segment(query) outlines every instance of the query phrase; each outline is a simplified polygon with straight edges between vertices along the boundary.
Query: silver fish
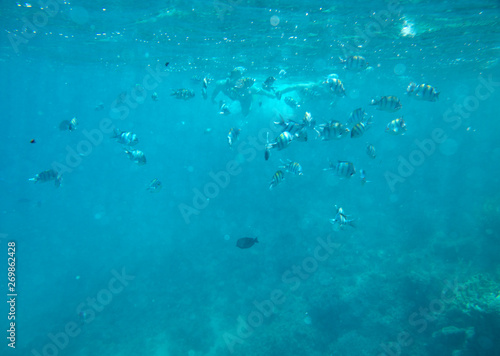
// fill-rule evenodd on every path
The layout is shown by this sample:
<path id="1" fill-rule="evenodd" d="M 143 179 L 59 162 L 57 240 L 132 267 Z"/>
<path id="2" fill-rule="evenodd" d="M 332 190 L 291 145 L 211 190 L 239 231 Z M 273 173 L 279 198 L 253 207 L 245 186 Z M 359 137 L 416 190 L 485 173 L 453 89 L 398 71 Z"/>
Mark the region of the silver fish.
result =
<path id="1" fill-rule="evenodd" d="M 388 112 L 393 112 L 397 111 L 402 108 L 402 106 L 400 100 L 395 96 L 383 96 L 383 97 L 372 99 L 370 105 L 376 106 L 377 109 L 380 110 Z"/>
<path id="2" fill-rule="evenodd" d="M 268 142 L 266 145 L 266 149 L 275 148 L 279 150 L 281 150 L 289 146 L 293 139 L 293 137 L 289 132 L 285 131 L 284 131 L 276 138 L 275 142 L 271 143 Z"/>
<path id="3" fill-rule="evenodd" d="M 278 168 L 283 169 L 287 172 L 294 173 L 292 174 L 299 175 L 303 175 L 302 167 L 301 166 L 298 162 L 294 162 L 290 160 L 289 159 L 286 163 L 281 160 L 281 161 L 283 165 Z"/>
<path id="4" fill-rule="evenodd" d="M 374 146 L 370 144 L 368 144 L 366 148 L 366 151 L 367 155 L 373 159 L 377 158 L 376 157 L 376 150 Z"/>
<path id="5" fill-rule="evenodd" d="M 284 180 L 284 174 L 281 170 L 277 170 L 279 171 L 276 171 L 272 178 L 269 188 L 271 190 L 279 184 Z"/>
<path id="6" fill-rule="evenodd" d="M 231 128 L 227 136 L 229 145 L 231 148 L 232 146 L 236 141 L 238 137 L 241 130 L 238 128 Z"/>
<path id="7" fill-rule="evenodd" d="M 178 99 L 188 100 L 194 97 L 195 95 L 194 91 L 190 89 L 180 88 L 182 89 L 172 90 L 171 96 L 173 96 Z"/>
<path id="8" fill-rule="evenodd" d="M 55 186 L 58 187 L 61 185 L 62 181 L 62 177 L 58 172 L 53 169 L 43 171 L 35 175 L 35 177 L 29 179 L 29 181 L 32 181 L 36 183 L 39 182 L 43 183 L 48 182 L 53 180 L 55 182 Z"/>
<path id="9" fill-rule="evenodd" d="M 162 184 L 160 180 L 156 178 L 155 177 L 148 185 L 147 190 L 152 193 L 157 192 L 159 192 L 162 188 Z"/>
<path id="10" fill-rule="evenodd" d="M 410 96 L 420 100 L 435 102 L 439 97 L 440 92 L 437 92 L 435 88 L 431 86 L 426 84 L 422 84 L 418 85 L 412 81 L 407 88 L 407 94 Z"/>
<path id="11" fill-rule="evenodd" d="M 405 122 L 402 117 L 401 117 L 391 121 L 386 127 L 386 132 L 395 135 L 403 135 L 407 130 L 407 128 Z"/>
<path id="12" fill-rule="evenodd" d="M 344 69 L 350 70 L 353 71 L 361 71 L 367 68 L 368 67 L 368 63 L 364 57 L 356 55 L 357 56 L 351 56 L 346 59 L 344 59 L 340 58 L 341 62 L 345 64 Z"/>
<path id="13" fill-rule="evenodd" d="M 125 152 L 129 157 L 132 161 L 139 165 L 145 165 L 147 161 L 146 162 L 146 158 L 143 152 L 139 150 L 125 150 Z"/>
<path id="14" fill-rule="evenodd" d="M 114 136 L 111 138 L 117 139 L 117 142 L 128 146 L 132 146 L 136 145 L 139 141 L 137 135 L 131 132 L 127 132 L 118 130 L 119 129 L 114 129 Z"/>
<path id="15" fill-rule="evenodd" d="M 323 170 L 328 171 L 326 170 L 331 170 L 338 176 L 344 178 L 349 178 L 356 173 L 355 168 L 353 163 L 348 161 L 339 161 L 334 165 L 331 161 L 330 163 L 330 167 Z"/>
<path id="16" fill-rule="evenodd" d="M 341 229 L 344 226 L 348 225 L 352 227 L 355 227 L 354 222 L 354 220 L 350 219 L 348 219 L 348 215 L 345 214 L 343 209 L 340 207 L 335 206 L 336 210 L 337 209 L 335 217 L 332 219 L 330 219 L 330 222 L 335 225 L 338 225 Z"/>

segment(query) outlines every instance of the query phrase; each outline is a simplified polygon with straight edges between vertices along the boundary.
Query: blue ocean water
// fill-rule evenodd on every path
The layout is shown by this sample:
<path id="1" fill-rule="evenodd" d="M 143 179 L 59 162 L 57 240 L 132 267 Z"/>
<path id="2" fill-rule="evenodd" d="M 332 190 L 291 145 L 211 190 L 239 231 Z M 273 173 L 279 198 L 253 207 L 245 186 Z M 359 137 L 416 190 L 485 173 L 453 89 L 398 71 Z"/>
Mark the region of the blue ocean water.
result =
<path id="1" fill-rule="evenodd" d="M 214 1 L 50 1 L 1 3 L 0 102 L 3 151 L 0 168 L 0 241 L 3 271 L 0 286 L 6 301 L 1 309 L 2 355 L 299 355 L 500 355 L 500 199 L 499 184 L 500 150 L 498 112 L 500 97 L 500 9 L 498 1 L 391 1 L 327 2 L 218 0 Z M 281 132 L 280 119 L 295 121 L 308 134 L 307 142 L 295 135 L 287 148 L 271 147 Z M 350 138 L 354 124 L 347 125 L 350 113 L 362 107 L 372 122 L 360 137 Z M 403 106 L 393 113 L 377 109 L 370 100 L 395 95 Z M 346 138 L 324 140 L 326 127 L 333 120 L 347 126 Z M 349 178 L 325 169 L 339 161 L 352 162 L 356 172 Z M 139 142 L 131 148 L 114 138 L 113 129 L 136 134 Z M 9 291 L 8 248 L 15 246 L 15 289 Z M 410 83 L 431 85 L 420 89 L 436 101 L 422 100 L 406 91 Z M 52 169 L 62 184 L 28 180 Z M 392 135 L 385 130 L 398 117 L 406 123 L 404 134 Z M 148 162 L 139 166 L 124 151 L 142 150 Z M 300 163 L 304 175 L 295 175 L 281 167 L 289 160 Z M 259 238 L 248 250 L 235 247 L 238 238 Z M 195 97 L 184 100 L 173 95 L 179 88 L 193 91 Z M 283 170 L 285 179 L 269 190 L 275 171 Z M 242 130 L 230 147 L 227 137 L 231 127 Z M 315 127 L 302 125 L 306 111 L 317 121 Z M 333 92 L 337 77 L 345 89 L 345 97 Z M 61 123 L 76 118 L 76 129 L 61 129 Z M 242 78 L 255 79 L 226 81 L 242 66 Z M 368 144 L 375 146 L 375 159 L 366 154 Z M 161 182 L 161 190 L 149 187 L 154 178 Z M 262 87 L 268 77 L 276 79 L 271 88 Z M 231 113 L 221 114 L 222 101 Z M 291 97 L 299 106 L 287 105 Z"/>

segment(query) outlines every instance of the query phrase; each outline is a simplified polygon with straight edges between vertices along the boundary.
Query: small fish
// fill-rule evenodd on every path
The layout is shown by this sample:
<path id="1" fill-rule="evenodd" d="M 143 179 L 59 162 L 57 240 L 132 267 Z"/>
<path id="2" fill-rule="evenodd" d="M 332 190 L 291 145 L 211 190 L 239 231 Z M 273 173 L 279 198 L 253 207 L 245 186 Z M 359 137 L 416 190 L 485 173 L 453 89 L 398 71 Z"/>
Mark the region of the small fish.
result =
<path id="1" fill-rule="evenodd" d="M 76 117 L 75 117 L 70 120 L 64 120 L 60 123 L 59 128 L 62 131 L 73 131 L 77 129 L 78 123 Z"/>
<path id="2" fill-rule="evenodd" d="M 426 84 L 422 84 L 418 85 L 412 81 L 407 88 L 407 95 L 408 95 L 420 100 L 435 102 L 439 97 L 440 92 L 437 92 L 435 88 L 431 86 Z"/>
<path id="3" fill-rule="evenodd" d="M 306 112 L 303 118 L 303 123 L 304 125 L 313 129 L 315 129 L 314 128 L 316 124 L 316 120 L 312 117 L 311 113 L 307 112 Z"/>
<path id="4" fill-rule="evenodd" d="M 30 142 L 31 143 L 33 144 L 36 143 L 35 139 L 31 139 Z"/>
<path id="5" fill-rule="evenodd" d="M 383 97 L 372 99 L 370 105 L 372 105 L 376 106 L 378 110 L 380 110 L 388 112 L 393 112 L 397 111 L 402 108 L 402 106 L 400 100 L 395 96 L 383 96 Z"/>
<path id="6" fill-rule="evenodd" d="M 208 85 L 208 81 L 207 77 L 204 77 L 202 83 L 202 96 L 204 100 L 207 100 L 208 96 L 207 91 Z"/>
<path id="7" fill-rule="evenodd" d="M 146 162 L 146 158 L 143 152 L 139 150 L 125 150 L 124 152 L 129 155 L 130 160 L 139 165 L 145 165 L 147 161 Z"/>
<path id="8" fill-rule="evenodd" d="M 154 91 L 151 97 L 153 101 L 158 101 L 158 94 L 155 92 Z"/>
<path id="9" fill-rule="evenodd" d="M 244 237 L 237 240 L 236 246 L 242 249 L 247 249 L 253 246 L 254 244 L 259 242 L 257 238 Z"/>
<path id="10" fill-rule="evenodd" d="M 152 193 L 157 192 L 159 192 L 162 188 L 162 183 L 156 178 L 155 177 L 148 185 L 147 190 Z"/>
<path id="11" fill-rule="evenodd" d="M 324 171 L 331 170 L 338 176 L 342 178 L 349 178 L 356 173 L 355 168 L 353 163 L 348 161 L 338 161 L 336 165 L 335 165 L 331 162 L 329 163 L 330 167 L 323 170 L 326 170 Z"/>
<path id="12" fill-rule="evenodd" d="M 371 182 L 366 180 L 366 174 L 365 170 L 361 169 L 360 170 L 360 174 L 361 184 L 363 185 L 368 182 Z"/>
<path id="13" fill-rule="evenodd" d="M 352 125 L 356 125 L 356 124 L 364 121 L 366 116 L 366 115 L 365 111 L 361 108 L 357 108 L 351 113 L 348 120 L 348 124 Z"/>
<path id="14" fill-rule="evenodd" d="M 241 130 L 238 128 L 231 128 L 227 136 L 229 145 L 231 148 L 236 141 L 238 137 Z"/>
<path id="15" fill-rule="evenodd" d="M 299 108 L 300 106 L 300 105 L 296 100 L 289 96 L 288 96 L 284 98 L 285 105 L 286 104 L 290 107 L 294 109 Z"/>
<path id="16" fill-rule="evenodd" d="M 225 101 L 221 100 L 219 103 L 219 114 L 222 115 L 229 115 L 231 113 L 228 106 L 226 105 Z"/>
<path id="17" fill-rule="evenodd" d="M 368 119 L 362 122 L 360 122 L 355 125 L 354 126 L 351 131 L 351 138 L 354 138 L 361 137 L 367 129 L 369 129 L 371 126 L 372 125 L 371 118 L 368 118 Z"/>
<path id="18" fill-rule="evenodd" d="M 280 114 L 280 121 L 276 122 L 273 123 L 282 127 L 282 132 L 289 132 L 292 136 L 297 136 L 299 133 L 305 126 L 304 124 L 301 124 L 294 121 L 293 120 L 285 121 L 283 117 Z"/>
<path id="19" fill-rule="evenodd" d="M 286 163 L 281 160 L 281 161 L 283 165 L 277 168 L 283 169 L 287 172 L 292 173 L 296 175 L 303 175 L 302 167 L 301 166 L 298 162 L 294 162 L 290 160 L 286 161 L 288 162 Z"/>
<path id="20" fill-rule="evenodd" d="M 284 131 L 276 138 L 275 142 L 266 144 L 266 148 L 276 148 L 279 150 L 281 150 L 289 146 L 293 139 L 293 137 L 289 132 L 285 131 Z"/>
<path id="21" fill-rule="evenodd" d="M 344 226 L 348 225 L 352 227 L 355 227 L 354 222 L 354 220 L 352 220 L 348 219 L 348 215 L 345 214 L 343 209 L 340 207 L 335 206 L 336 210 L 337 209 L 335 217 L 332 219 L 330 219 L 330 222 L 335 225 L 336 223 L 341 229 Z"/>
<path id="22" fill-rule="evenodd" d="M 338 96 L 346 96 L 346 93 L 343 84 L 339 79 L 335 78 L 330 78 L 327 80 L 327 84 L 329 84 L 330 91 L 337 95 Z"/>
<path id="23" fill-rule="evenodd" d="M 104 103 L 100 102 L 95 106 L 94 110 L 97 111 L 99 111 L 104 109 Z"/>
<path id="24" fill-rule="evenodd" d="M 366 148 L 366 151 L 367 155 L 373 159 L 377 158 L 376 157 L 376 150 L 374 146 L 370 144 L 368 144 Z"/>
<path id="25" fill-rule="evenodd" d="M 269 188 L 271 190 L 279 184 L 284 180 L 284 174 L 281 170 L 277 170 L 279 171 L 276 171 L 272 178 Z"/>
<path id="26" fill-rule="evenodd" d="M 266 142 L 265 151 L 265 160 L 267 161 L 269 159 L 270 155 L 270 149 L 269 136 L 269 132 L 267 132 Z"/>
<path id="27" fill-rule="evenodd" d="M 401 117 L 391 121 L 387 126 L 385 131 L 388 133 L 395 135 L 403 135 L 407 130 L 407 128 L 405 122 L 402 117 Z"/>
<path id="28" fill-rule="evenodd" d="M 169 64 L 169 62 L 166 62 L 165 65 L 167 68 Z"/>
<path id="29" fill-rule="evenodd" d="M 234 84 L 234 88 L 239 89 L 247 89 L 251 87 L 252 87 L 255 82 L 255 79 L 249 77 L 245 77 L 237 80 L 235 86 Z"/>
<path id="30" fill-rule="evenodd" d="M 333 120 L 329 123 L 319 125 L 320 130 L 315 129 L 319 136 L 323 141 L 327 141 L 331 139 L 339 139 L 346 136 L 350 131 L 346 128 L 338 121 Z"/>
<path id="31" fill-rule="evenodd" d="M 182 88 L 181 89 L 173 90 L 171 96 L 173 96 L 178 99 L 188 100 L 193 98 L 195 95 L 194 91 L 190 89 L 186 89 Z"/>
<path id="32" fill-rule="evenodd" d="M 51 169 L 39 173 L 35 175 L 35 177 L 29 179 L 29 181 L 32 181 L 36 183 L 39 182 L 43 183 L 48 182 L 54 180 L 55 184 L 56 187 L 60 187 L 62 182 L 62 177 L 58 172 L 53 169 Z"/>
<path id="33" fill-rule="evenodd" d="M 350 70 L 353 71 L 361 71 L 367 68 L 369 64 L 363 56 L 359 56 L 357 55 L 355 56 L 350 56 L 346 59 L 338 58 L 342 61 L 340 62 L 345 64 L 344 69 Z"/>
<path id="34" fill-rule="evenodd" d="M 121 131 L 115 128 L 114 131 L 114 135 L 112 138 L 117 140 L 118 143 L 130 146 L 132 146 L 136 145 L 139 141 L 137 135 L 131 132 L 129 132 Z"/>
<path id="35" fill-rule="evenodd" d="M 269 76 L 262 85 L 262 87 L 265 91 L 266 90 L 274 92 L 276 88 L 272 86 L 276 80 L 276 78 L 272 76 Z"/>

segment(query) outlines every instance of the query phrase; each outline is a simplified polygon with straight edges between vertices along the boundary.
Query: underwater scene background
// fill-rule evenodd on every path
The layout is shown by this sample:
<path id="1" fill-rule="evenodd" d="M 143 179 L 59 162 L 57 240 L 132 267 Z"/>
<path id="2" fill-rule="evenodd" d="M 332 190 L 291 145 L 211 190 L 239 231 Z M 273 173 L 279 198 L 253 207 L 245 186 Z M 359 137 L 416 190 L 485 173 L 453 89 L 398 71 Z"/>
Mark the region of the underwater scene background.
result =
<path id="1" fill-rule="evenodd" d="M 451 355 L 455 356 L 500 355 L 500 142 L 498 138 L 500 90 L 500 5 L 498 1 L 255 1 L 233 0 L 199 1 L 84 1 L 43 0 L 35 2 L 1 1 L 0 104 L 1 112 L 0 225 L 2 309 L 2 355 L 191 355 Z M 8 295 L 8 246 L 15 245 L 15 304 Z M 307 142 L 297 134 L 282 142 L 280 119 L 307 134 Z M 398 97 L 402 107 L 389 111 L 371 103 L 383 97 Z M 340 137 L 326 137 L 332 119 L 347 128 Z M 367 113 L 362 125 L 349 124 L 351 113 L 359 107 Z M 300 163 L 303 174 L 295 174 L 287 161 Z M 356 173 L 345 171 L 338 161 L 352 163 Z M 302 120 L 308 112 L 316 123 Z M 421 92 L 409 91 L 412 81 Z"/>

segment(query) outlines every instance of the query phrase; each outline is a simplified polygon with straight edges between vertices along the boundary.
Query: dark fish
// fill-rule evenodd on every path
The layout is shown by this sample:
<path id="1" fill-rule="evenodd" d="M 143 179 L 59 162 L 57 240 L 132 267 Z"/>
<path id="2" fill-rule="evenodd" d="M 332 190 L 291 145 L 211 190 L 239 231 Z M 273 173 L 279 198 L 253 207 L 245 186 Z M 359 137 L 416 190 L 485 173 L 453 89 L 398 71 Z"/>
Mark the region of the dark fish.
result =
<path id="1" fill-rule="evenodd" d="M 31 139 L 30 142 L 31 143 L 33 144 L 36 143 L 35 139 Z"/>
<path id="2" fill-rule="evenodd" d="M 167 68 L 169 64 L 169 62 L 166 62 L 165 65 Z"/>
<path id="3" fill-rule="evenodd" d="M 252 247 L 254 244 L 259 242 L 257 238 L 244 237 L 237 240 L 237 242 L 236 246 L 242 249 L 246 249 Z"/>

